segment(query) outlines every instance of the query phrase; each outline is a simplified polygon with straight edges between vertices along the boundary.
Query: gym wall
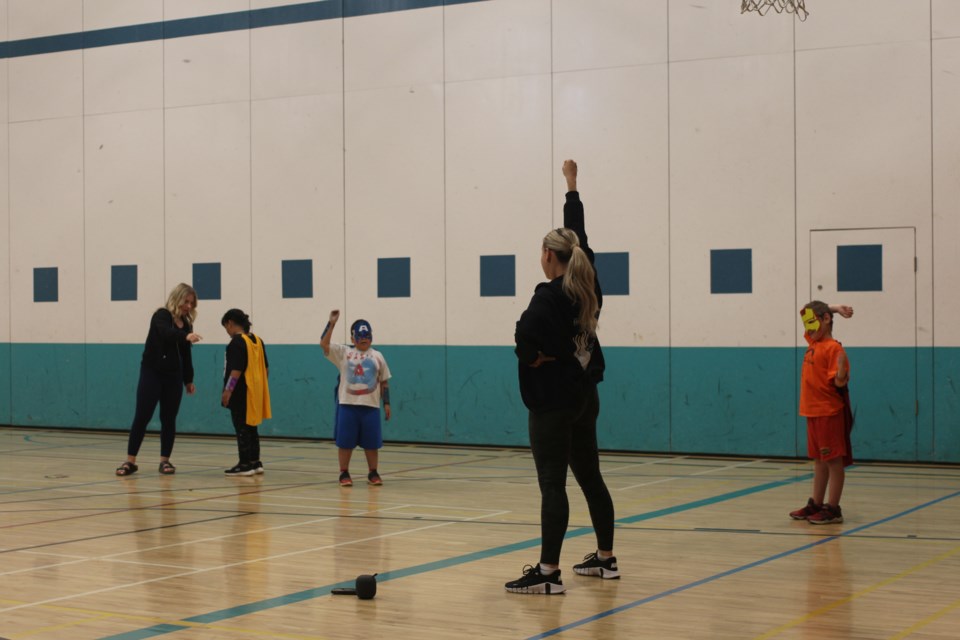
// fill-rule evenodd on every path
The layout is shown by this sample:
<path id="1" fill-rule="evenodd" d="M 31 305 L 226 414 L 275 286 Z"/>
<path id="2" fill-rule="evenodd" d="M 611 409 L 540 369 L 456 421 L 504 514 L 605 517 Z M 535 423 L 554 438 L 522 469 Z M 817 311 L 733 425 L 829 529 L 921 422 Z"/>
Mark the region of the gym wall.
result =
<path id="1" fill-rule="evenodd" d="M 178 431 L 232 435 L 229 417 L 218 405 L 226 337 L 218 321 L 230 306 L 245 309 L 268 346 L 275 417 L 261 428 L 266 436 L 331 438 L 335 371 L 317 345 L 330 308 L 344 312 L 333 339 L 345 342 L 351 320 L 366 317 L 392 369 L 393 419 L 384 426 L 387 440 L 457 444 L 525 445 L 526 415 L 517 390 L 512 328 L 542 276 L 538 255 L 543 234 L 562 223 L 562 160 L 574 157 L 605 296 L 600 332 L 608 363 L 599 427 L 602 449 L 805 457 L 805 422 L 797 417 L 799 370 L 804 348 L 797 310 L 812 297 L 855 306 L 856 315 L 835 328 L 851 357 L 855 452 L 863 459 L 960 462 L 958 312 L 960 196 L 960 9 L 950 0 L 910 3 L 899 0 L 807 0 L 810 17 L 740 15 L 736 0 L 695 4 L 673 0 L 331 0 L 299 3 L 275 0 L 0 0 L 0 178 L 0 424 L 125 430 L 131 421 L 142 344 L 151 314 L 177 282 L 192 282 L 201 294 L 197 330 L 206 339 L 194 349 L 198 395 L 184 398 Z"/>

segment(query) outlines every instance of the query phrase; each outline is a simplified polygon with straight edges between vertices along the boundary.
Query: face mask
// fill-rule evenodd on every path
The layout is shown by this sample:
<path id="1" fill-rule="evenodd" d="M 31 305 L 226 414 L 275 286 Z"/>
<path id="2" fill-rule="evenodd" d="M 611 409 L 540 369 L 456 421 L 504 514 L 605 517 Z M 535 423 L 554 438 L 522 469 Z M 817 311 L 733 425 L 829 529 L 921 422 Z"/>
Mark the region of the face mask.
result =
<path id="1" fill-rule="evenodd" d="M 369 325 L 365 323 L 357 324 L 355 329 L 353 332 L 354 341 L 360 341 L 358 340 L 368 339 L 372 341 L 372 331 Z"/>
<path id="2" fill-rule="evenodd" d="M 812 308 L 806 308 L 801 316 L 805 330 L 812 333 L 818 331 L 821 325 Z"/>

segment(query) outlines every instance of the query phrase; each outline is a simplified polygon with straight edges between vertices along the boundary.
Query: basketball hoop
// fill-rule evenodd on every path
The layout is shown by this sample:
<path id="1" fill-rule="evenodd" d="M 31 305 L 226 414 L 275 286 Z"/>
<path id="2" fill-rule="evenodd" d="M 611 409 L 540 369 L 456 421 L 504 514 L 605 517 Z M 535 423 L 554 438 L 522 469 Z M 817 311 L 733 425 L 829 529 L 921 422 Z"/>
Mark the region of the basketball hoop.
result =
<path id="1" fill-rule="evenodd" d="M 778 13 L 788 12 L 796 14 L 800 21 L 804 21 L 809 14 L 804 5 L 804 0 L 742 0 L 741 13 L 756 12 L 761 16 L 765 15 L 772 8 Z"/>

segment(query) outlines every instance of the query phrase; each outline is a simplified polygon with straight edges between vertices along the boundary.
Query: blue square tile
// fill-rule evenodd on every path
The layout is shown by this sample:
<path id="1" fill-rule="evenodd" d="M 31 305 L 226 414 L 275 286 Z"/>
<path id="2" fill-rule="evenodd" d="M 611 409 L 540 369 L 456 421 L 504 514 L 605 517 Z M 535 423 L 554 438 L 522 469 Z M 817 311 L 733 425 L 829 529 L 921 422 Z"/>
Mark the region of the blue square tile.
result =
<path id="1" fill-rule="evenodd" d="M 516 292 L 515 275 L 515 255 L 492 255 L 490 256 L 480 256 L 480 293 L 481 297 L 515 296 Z"/>
<path id="2" fill-rule="evenodd" d="M 34 302 L 58 302 L 58 267 L 44 267 L 42 268 L 34 268 Z"/>
<path id="3" fill-rule="evenodd" d="M 408 257 L 403 258 L 378 258 L 378 297 L 382 298 L 411 297 L 410 266 L 412 260 Z"/>
<path id="4" fill-rule="evenodd" d="M 718 249 L 711 251 L 711 294 L 752 293 L 752 249 Z"/>
<path id="5" fill-rule="evenodd" d="M 137 265 L 113 265 L 111 268 L 111 301 L 137 301 Z"/>
<path id="6" fill-rule="evenodd" d="M 313 298 L 312 260 L 307 259 L 303 260 L 282 260 L 282 298 Z"/>
<path id="7" fill-rule="evenodd" d="M 197 293 L 198 300 L 221 300 L 221 263 L 193 263 L 193 280 L 192 285 Z"/>
<path id="8" fill-rule="evenodd" d="M 882 291 L 883 280 L 882 269 L 882 245 L 848 245 L 837 247 L 837 291 Z"/>
<path id="9" fill-rule="evenodd" d="M 606 295 L 629 295 L 629 254 L 625 252 L 612 252 L 608 253 L 595 253 L 595 261 L 594 265 L 600 282 L 602 293 Z"/>

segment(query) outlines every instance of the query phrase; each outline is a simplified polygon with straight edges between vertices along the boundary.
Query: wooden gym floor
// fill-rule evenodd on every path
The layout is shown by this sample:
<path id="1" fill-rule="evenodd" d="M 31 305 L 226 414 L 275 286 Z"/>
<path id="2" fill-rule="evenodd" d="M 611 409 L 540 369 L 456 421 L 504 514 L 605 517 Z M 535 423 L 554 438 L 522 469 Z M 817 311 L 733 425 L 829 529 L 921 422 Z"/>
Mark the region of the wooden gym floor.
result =
<path id="1" fill-rule="evenodd" d="M 112 471 L 124 458 L 126 434 L 0 428 L 0 637 L 14 639 L 309 639 L 561 638 L 566 639 L 957 638 L 960 620 L 960 468 L 863 464 L 848 469 L 843 525 L 816 526 L 788 519 L 787 512 L 806 503 L 812 466 L 804 461 L 605 454 L 602 465 L 618 511 L 616 550 L 623 578 L 614 582 L 574 575 L 569 566 L 596 547 L 583 499 L 575 485 L 570 488 L 572 516 L 562 561 L 565 595 L 509 595 L 501 586 L 539 558 L 539 497 L 531 458 L 527 450 L 387 445 L 381 455 L 382 488 L 366 486 L 362 452 L 354 455 L 352 489 L 337 486 L 336 450 L 330 442 L 272 440 L 263 442 L 264 476 L 226 479 L 221 471 L 235 462 L 235 444 L 231 438 L 179 437 L 174 454 L 177 475 L 164 478 L 157 473 L 158 440 L 151 433 L 141 450 L 139 474 L 118 479 Z M 329 594 L 334 586 L 352 586 L 356 575 L 378 573 L 378 594 L 373 601 Z"/>

